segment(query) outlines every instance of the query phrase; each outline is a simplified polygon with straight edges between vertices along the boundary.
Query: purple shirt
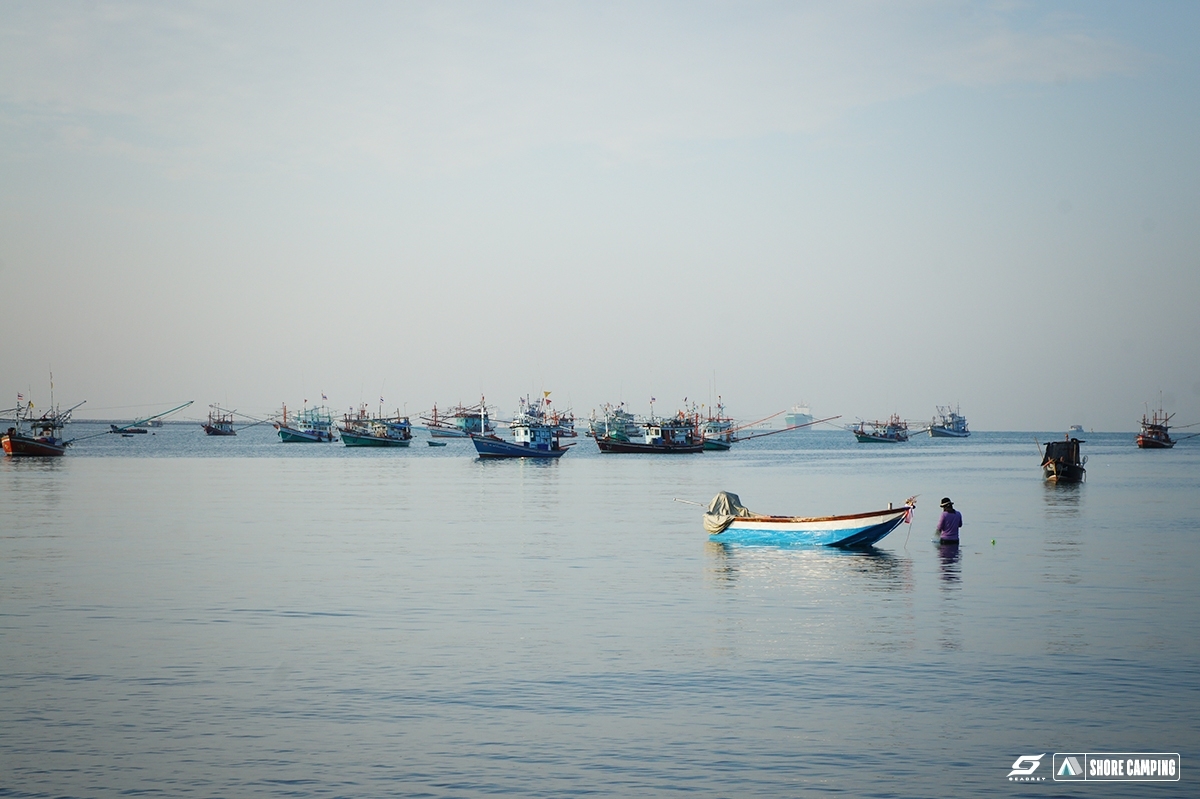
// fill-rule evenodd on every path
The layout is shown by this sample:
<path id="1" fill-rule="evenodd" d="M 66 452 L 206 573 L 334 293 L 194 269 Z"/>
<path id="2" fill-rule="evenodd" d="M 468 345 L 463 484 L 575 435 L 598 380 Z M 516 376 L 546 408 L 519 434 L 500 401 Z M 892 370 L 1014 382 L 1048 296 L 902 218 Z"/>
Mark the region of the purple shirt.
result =
<path id="1" fill-rule="evenodd" d="M 939 535 L 940 539 L 944 541 L 959 541 L 959 530 L 962 525 L 962 514 L 955 510 L 953 511 L 943 511 L 937 524 L 936 531 Z"/>

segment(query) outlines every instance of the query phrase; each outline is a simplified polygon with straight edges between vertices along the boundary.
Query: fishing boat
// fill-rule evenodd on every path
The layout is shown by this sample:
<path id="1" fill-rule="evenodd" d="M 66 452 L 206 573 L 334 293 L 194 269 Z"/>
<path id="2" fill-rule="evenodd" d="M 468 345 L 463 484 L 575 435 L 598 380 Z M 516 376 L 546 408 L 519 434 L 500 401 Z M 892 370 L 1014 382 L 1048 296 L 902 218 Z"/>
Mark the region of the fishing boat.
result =
<path id="1" fill-rule="evenodd" d="M 547 419 L 553 426 L 558 437 L 563 438 L 576 438 L 578 434 L 575 428 L 576 419 L 572 411 L 569 409 L 565 411 L 554 410 L 549 413 Z"/>
<path id="2" fill-rule="evenodd" d="M 619 440 L 626 440 L 641 435 L 641 426 L 635 415 L 626 410 L 622 401 L 617 407 L 607 403 L 602 407 L 600 416 L 593 410 L 590 417 L 588 436 L 593 437 L 605 436 Z"/>
<path id="3" fill-rule="evenodd" d="M 707 418 L 701 423 L 701 433 L 704 449 L 708 451 L 729 451 L 736 440 L 734 432 L 734 420 L 727 415 L 722 401 L 719 396 L 715 407 L 711 408 Z"/>
<path id="4" fill-rule="evenodd" d="M 1079 483 L 1084 481 L 1086 477 L 1085 465 L 1088 457 L 1080 455 L 1080 445 L 1085 442 L 1067 435 L 1063 441 L 1047 442 L 1041 463 L 1044 477 L 1047 481 L 1059 483 Z"/>
<path id="5" fill-rule="evenodd" d="M 14 409 L 15 413 L 10 425 L 0 439 L 5 454 L 11 456 L 34 456 L 55 457 L 64 455 L 67 448 L 72 442 L 63 438 L 62 433 L 69 421 L 72 412 L 83 404 L 82 402 L 65 411 L 60 411 L 55 407 L 39 416 L 33 416 L 33 403 Z"/>
<path id="6" fill-rule="evenodd" d="M 1144 449 L 1161 449 L 1172 448 L 1176 443 L 1169 435 L 1170 422 L 1174 414 L 1167 414 L 1160 405 L 1159 409 L 1144 414 L 1141 423 L 1141 430 L 1136 439 L 1137 447 Z"/>
<path id="7" fill-rule="evenodd" d="M 521 400 L 518 415 L 508 424 L 513 437 L 511 441 L 494 434 L 472 433 L 470 437 L 480 458 L 487 459 L 522 458 L 553 459 L 561 457 L 571 445 L 560 445 L 557 424 L 552 421 L 547 398 L 543 397 L 540 401 L 532 402 L 526 398 Z"/>
<path id="8" fill-rule="evenodd" d="M 306 406 L 289 420 L 287 408 L 283 406 L 282 419 L 274 423 L 282 443 L 305 443 L 316 442 L 327 443 L 334 441 L 332 416 L 328 409 L 316 406 L 310 409 Z"/>
<path id="9" fill-rule="evenodd" d="M 961 415 L 958 407 L 952 410 L 949 406 L 936 406 L 937 412 L 930 425 L 928 434 L 932 437 L 964 438 L 970 435 L 966 418 Z"/>
<path id="10" fill-rule="evenodd" d="M 909 437 L 907 423 L 899 418 L 898 414 L 893 414 L 886 422 L 876 421 L 860 421 L 858 425 L 850 428 L 859 443 L 895 443 L 907 441 Z"/>
<path id="11" fill-rule="evenodd" d="M 348 414 L 343 417 L 343 421 L 338 430 L 345 447 L 408 447 L 412 439 L 412 427 L 408 418 L 397 413 L 394 417 L 371 416 L 367 410 L 366 405 L 361 405 L 356 415 Z"/>
<path id="12" fill-rule="evenodd" d="M 430 415 L 420 417 L 431 437 L 448 438 L 466 438 L 473 434 L 490 434 L 495 430 L 482 397 L 478 405 L 469 406 L 459 405 L 452 408 L 447 412 L 440 414 L 435 403 Z"/>
<path id="13" fill-rule="evenodd" d="M 224 411 L 214 404 L 210 409 L 207 422 L 201 425 L 207 436 L 235 436 L 233 412 Z"/>
<path id="14" fill-rule="evenodd" d="M 652 416 L 639 424 L 637 436 L 629 436 L 627 431 L 614 431 L 594 436 L 601 453 L 683 454 L 704 452 L 705 444 L 696 416 L 680 411 L 674 417 L 662 418 Z"/>
<path id="15" fill-rule="evenodd" d="M 110 433 L 115 434 L 120 434 L 124 436 L 130 436 L 136 434 L 146 434 L 149 432 L 147 428 L 138 427 L 133 425 L 123 426 L 119 426 L 115 424 L 110 424 Z"/>
<path id="16" fill-rule="evenodd" d="M 720 492 L 710 503 L 704 515 L 704 526 L 713 541 L 764 545 L 801 544 L 846 548 L 872 546 L 903 523 L 911 522 L 916 503 L 914 496 L 897 509 L 890 502 L 887 509 L 854 514 L 805 517 L 759 515 L 742 506 L 736 493 Z"/>

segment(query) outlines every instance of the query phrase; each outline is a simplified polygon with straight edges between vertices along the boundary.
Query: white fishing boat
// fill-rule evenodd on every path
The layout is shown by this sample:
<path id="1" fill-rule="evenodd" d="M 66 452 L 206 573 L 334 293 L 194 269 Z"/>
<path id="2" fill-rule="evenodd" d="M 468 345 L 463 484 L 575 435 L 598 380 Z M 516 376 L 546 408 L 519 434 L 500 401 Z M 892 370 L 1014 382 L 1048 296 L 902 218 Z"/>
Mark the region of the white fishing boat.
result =
<path id="1" fill-rule="evenodd" d="M 282 418 L 274 424 L 282 443 L 326 443 L 334 441 L 332 415 L 328 409 L 322 406 L 309 409 L 306 404 L 300 412 L 294 412 L 290 418 L 285 404 L 282 413 Z"/>
<path id="2" fill-rule="evenodd" d="M 956 407 L 952 410 L 949 406 L 937 406 L 937 412 L 930 424 L 929 433 L 930 437 L 940 437 L 963 438 L 968 437 L 970 433 L 966 419 L 960 413 L 960 408 Z"/>

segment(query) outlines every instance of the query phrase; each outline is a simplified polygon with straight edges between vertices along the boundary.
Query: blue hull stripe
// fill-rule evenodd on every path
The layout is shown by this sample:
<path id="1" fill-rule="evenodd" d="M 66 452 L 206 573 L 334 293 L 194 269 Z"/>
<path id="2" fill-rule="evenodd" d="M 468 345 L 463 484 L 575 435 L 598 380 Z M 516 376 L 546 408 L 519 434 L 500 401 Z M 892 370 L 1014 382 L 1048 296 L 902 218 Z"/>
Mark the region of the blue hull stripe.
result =
<path id="1" fill-rule="evenodd" d="M 471 440 L 475 446 L 479 457 L 508 458 L 557 458 L 565 454 L 566 449 L 548 450 L 537 449 L 502 441 L 487 439 L 473 436 Z"/>
<path id="2" fill-rule="evenodd" d="M 899 526 L 903 521 L 905 515 L 901 514 L 896 518 L 872 525 L 831 530 L 798 531 L 794 530 L 785 531 L 766 528 L 745 529 L 732 526 L 720 534 L 710 536 L 710 540 L 734 543 L 763 545 L 804 544 L 838 547 L 861 547 L 875 544 Z"/>

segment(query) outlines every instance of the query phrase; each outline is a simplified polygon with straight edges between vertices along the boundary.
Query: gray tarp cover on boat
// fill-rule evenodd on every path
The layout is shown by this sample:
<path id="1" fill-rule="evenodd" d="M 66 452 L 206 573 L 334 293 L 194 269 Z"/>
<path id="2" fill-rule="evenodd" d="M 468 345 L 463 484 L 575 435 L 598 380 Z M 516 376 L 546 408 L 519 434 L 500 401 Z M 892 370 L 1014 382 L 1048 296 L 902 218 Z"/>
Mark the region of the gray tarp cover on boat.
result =
<path id="1" fill-rule="evenodd" d="M 723 491 L 717 494 L 711 502 L 704 516 L 704 527 L 712 535 L 721 533 L 737 518 L 754 516 L 755 514 L 745 507 L 741 505 L 739 497 L 735 494 Z"/>

